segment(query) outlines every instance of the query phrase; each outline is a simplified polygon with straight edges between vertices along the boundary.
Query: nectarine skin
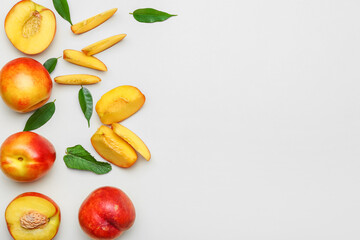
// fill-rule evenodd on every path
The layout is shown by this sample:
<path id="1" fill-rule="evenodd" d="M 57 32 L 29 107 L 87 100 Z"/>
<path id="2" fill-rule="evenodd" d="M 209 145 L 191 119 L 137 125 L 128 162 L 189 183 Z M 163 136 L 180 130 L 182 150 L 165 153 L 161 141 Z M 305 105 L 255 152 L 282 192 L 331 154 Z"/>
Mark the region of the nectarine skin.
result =
<path id="1" fill-rule="evenodd" d="M 30 58 L 17 58 L 7 63 L 2 69 L 0 73 L 0 94 L 6 104 L 12 109 L 18 112 L 27 112 L 32 111 L 44 105 L 50 97 L 53 85 L 51 78 L 48 72 L 42 64 L 35 60 Z"/>
<path id="2" fill-rule="evenodd" d="M 111 240 L 118 237 L 132 226 L 135 220 L 135 209 L 132 202 L 124 192 L 117 188 L 108 186 L 106 187 L 102 187 L 92 192 L 85 200 L 82 204 L 79 211 L 79 223 L 84 232 L 93 239 L 100 240 Z"/>
<path id="3" fill-rule="evenodd" d="M 56 158 L 56 153 L 52 144 L 45 138 L 33 132 L 19 132 L 12 135 L 5 140 L 1 146 L 0 151 L 0 166 L 5 175 L 16 181 L 23 182 L 29 182 L 34 181 L 44 176 L 51 168 Z"/>

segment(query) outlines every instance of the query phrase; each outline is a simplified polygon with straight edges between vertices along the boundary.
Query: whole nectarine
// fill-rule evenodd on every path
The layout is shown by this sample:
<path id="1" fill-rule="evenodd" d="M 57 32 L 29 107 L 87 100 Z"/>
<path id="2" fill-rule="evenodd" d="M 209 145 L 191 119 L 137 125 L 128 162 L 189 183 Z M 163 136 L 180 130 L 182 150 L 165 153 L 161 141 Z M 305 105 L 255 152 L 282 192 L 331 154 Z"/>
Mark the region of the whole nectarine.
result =
<path id="1" fill-rule="evenodd" d="M 111 240 L 118 237 L 132 226 L 135 220 L 135 209 L 129 197 L 124 192 L 117 188 L 113 187 L 101 187 L 90 194 L 81 205 L 79 212 L 79 221 L 80 225 L 84 231 L 90 238 L 98 240 Z"/>
<path id="2" fill-rule="evenodd" d="M 1 146 L 0 151 L 0 166 L 5 175 L 16 181 L 23 182 L 29 182 L 37 180 L 46 174 L 51 168 L 56 158 L 56 153 L 54 147 L 48 140 L 36 133 L 32 132 L 19 132 L 12 135 L 5 140 Z"/>
<path id="3" fill-rule="evenodd" d="M 17 58 L 6 64 L 2 69 L 0 73 L 0 94 L 6 104 L 12 109 L 18 112 L 29 112 L 41 107 L 47 102 L 50 97 L 53 85 L 52 81 L 48 72 L 42 64 L 35 60 L 30 58 Z"/>

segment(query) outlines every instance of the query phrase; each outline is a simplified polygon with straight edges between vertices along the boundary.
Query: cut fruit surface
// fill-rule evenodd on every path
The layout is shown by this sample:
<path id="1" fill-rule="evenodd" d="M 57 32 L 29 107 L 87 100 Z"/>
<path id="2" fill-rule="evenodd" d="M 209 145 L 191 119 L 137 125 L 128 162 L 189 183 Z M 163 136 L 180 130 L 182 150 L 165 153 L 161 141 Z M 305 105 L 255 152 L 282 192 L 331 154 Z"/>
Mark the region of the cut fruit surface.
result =
<path id="1" fill-rule="evenodd" d="M 25 193 L 15 198 L 7 207 L 5 213 L 5 217 L 8 229 L 10 233 L 15 240 L 31 240 L 35 239 L 40 240 L 48 240 L 53 239 L 56 234 L 57 234 L 60 223 L 60 210 L 56 203 L 45 195 L 38 193 Z"/>
<path id="2" fill-rule="evenodd" d="M 146 145 L 145 144 L 137 135 L 127 128 L 122 125 L 118 123 L 113 123 L 112 126 L 113 131 L 124 140 L 128 143 L 142 156 L 148 161 L 150 160 L 151 156 L 150 152 Z"/>
<path id="3" fill-rule="evenodd" d="M 54 81 L 59 84 L 74 85 L 85 85 L 94 84 L 99 82 L 102 80 L 98 77 L 93 75 L 83 74 L 75 74 L 71 75 L 67 75 L 59 76 L 54 78 Z"/>
<path id="4" fill-rule="evenodd" d="M 107 68 L 105 64 L 98 59 L 92 56 L 88 56 L 86 55 L 82 52 L 74 50 L 67 49 L 63 51 L 63 59 L 71 63 L 81 66 L 101 71 L 107 71 Z"/>
<path id="5" fill-rule="evenodd" d="M 88 46 L 82 49 L 82 53 L 83 52 L 87 55 L 91 56 L 98 53 L 103 51 L 111 47 L 122 40 L 122 39 L 126 37 L 126 34 L 120 34 L 102 40 Z"/>
<path id="6" fill-rule="evenodd" d="M 74 34 L 80 34 L 86 32 L 95 28 L 106 21 L 112 16 L 114 15 L 117 10 L 117 8 L 113 8 L 90 18 L 80 22 L 71 26 L 71 29 Z"/>
<path id="7" fill-rule="evenodd" d="M 137 159 L 137 155 L 134 149 L 125 141 L 116 134 L 114 132 L 111 128 L 105 126 L 101 126 L 97 131 L 91 138 L 91 142 L 94 148 L 100 156 L 101 156 L 106 160 L 120 167 L 127 168 L 131 166 L 135 163 Z"/>
<path id="8" fill-rule="evenodd" d="M 50 10 L 29 0 L 24 0 L 17 3 L 8 13 L 5 20 L 5 31 L 7 36 L 11 42 L 17 49 L 26 54 L 31 54 L 29 55 L 37 54 L 45 50 L 52 42 L 56 32 L 56 19 L 54 13 Z"/>
<path id="9" fill-rule="evenodd" d="M 110 124 L 121 121 L 129 117 L 138 111 L 143 105 L 145 101 L 145 97 L 142 93 L 138 88 L 132 86 L 124 85 L 125 86 L 120 86 L 113 89 L 104 94 L 101 98 L 96 104 L 95 109 L 102 123 L 106 124 Z"/>

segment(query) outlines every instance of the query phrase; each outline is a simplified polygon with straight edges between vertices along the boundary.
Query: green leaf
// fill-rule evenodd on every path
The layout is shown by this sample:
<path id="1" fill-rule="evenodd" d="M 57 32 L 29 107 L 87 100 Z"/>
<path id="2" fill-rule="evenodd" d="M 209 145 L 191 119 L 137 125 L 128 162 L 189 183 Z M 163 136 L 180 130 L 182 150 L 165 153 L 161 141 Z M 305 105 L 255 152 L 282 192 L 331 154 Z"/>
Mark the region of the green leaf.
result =
<path id="1" fill-rule="evenodd" d="M 81 87 L 80 92 L 79 90 L 78 96 L 79 102 L 83 113 L 88 122 L 88 127 L 90 127 L 90 121 L 93 111 L 93 100 L 92 96 L 90 92 L 87 88 Z"/>
<path id="2" fill-rule="evenodd" d="M 93 156 L 80 145 L 76 145 L 76 146 L 68 148 L 66 154 L 63 159 L 67 167 L 73 169 L 84 170 L 91 171 L 97 174 L 105 174 L 111 171 L 112 169 L 111 165 L 109 163 L 97 161 Z"/>
<path id="3" fill-rule="evenodd" d="M 73 25 L 71 19 L 70 12 L 67 0 L 53 0 L 53 4 L 56 10 L 61 17 L 66 20 L 72 25 Z"/>
<path id="4" fill-rule="evenodd" d="M 40 108 L 35 111 L 30 117 L 26 123 L 25 127 L 23 131 L 31 131 L 39 128 L 49 121 L 55 112 L 55 100 L 54 102 L 50 102 L 46 104 Z"/>
<path id="5" fill-rule="evenodd" d="M 169 14 L 165 12 L 164 12 L 151 8 L 144 8 L 142 9 L 138 9 L 131 13 L 136 20 L 140 22 L 147 23 L 160 22 L 164 21 L 173 16 L 178 16 L 176 15 Z"/>
<path id="6" fill-rule="evenodd" d="M 46 68 L 50 75 L 53 72 L 57 64 L 58 60 L 58 58 L 51 58 L 49 59 L 42 65 Z"/>

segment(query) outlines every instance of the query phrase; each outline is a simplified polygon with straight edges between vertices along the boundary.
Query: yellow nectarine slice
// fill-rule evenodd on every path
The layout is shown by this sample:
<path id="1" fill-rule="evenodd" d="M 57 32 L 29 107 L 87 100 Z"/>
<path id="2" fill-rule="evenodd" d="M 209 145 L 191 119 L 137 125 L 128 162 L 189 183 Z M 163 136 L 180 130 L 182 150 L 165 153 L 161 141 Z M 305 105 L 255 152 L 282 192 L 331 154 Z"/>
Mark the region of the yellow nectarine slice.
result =
<path id="1" fill-rule="evenodd" d="M 99 82 L 102 80 L 98 77 L 93 75 L 85 74 L 74 74 L 70 75 L 66 75 L 60 76 L 54 78 L 54 81 L 59 84 L 74 85 L 85 85 L 94 84 Z"/>
<path id="2" fill-rule="evenodd" d="M 98 53 L 103 51 L 111 47 L 122 40 L 122 39 L 126 37 L 126 34 L 120 34 L 102 40 L 88 46 L 82 49 L 82 53 L 83 52 L 87 55 L 91 56 Z"/>
<path id="3" fill-rule="evenodd" d="M 86 55 L 82 52 L 74 50 L 67 49 L 63 51 L 63 56 L 64 60 L 77 65 L 102 71 L 107 71 L 107 68 L 105 64 L 98 59 L 92 56 L 88 56 Z"/>
<path id="4" fill-rule="evenodd" d="M 95 109 L 102 123 L 106 124 L 110 124 L 121 121 L 129 117 L 138 111 L 143 105 L 145 101 L 145 97 L 142 93 L 138 88 L 132 86 L 124 85 L 125 86 L 120 86 L 113 89 L 104 94 L 101 98 L 96 104 Z"/>
<path id="5" fill-rule="evenodd" d="M 95 28 L 109 19 L 109 18 L 113 16 L 117 10 L 117 8 L 113 8 L 90 18 L 80 22 L 71 26 L 71 29 L 74 34 L 80 34 L 86 32 Z"/>
<path id="6" fill-rule="evenodd" d="M 10 41 L 17 49 L 26 54 L 37 54 L 45 50 L 52 42 L 56 32 L 56 19 L 54 13 L 50 10 L 29 0 L 24 0 L 19 2 L 10 10 L 5 19 L 5 31 Z"/>
<path id="7" fill-rule="evenodd" d="M 145 144 L 137 135 L 127 128 L 123 126 L 118 123 L 113 123 L 112 126 L 112 128 L 114 132 L 128 143 L 141 155 L 148 161 L 150 160 L 151 156 L 150 152 L 146 145 Z"/>
<path id="8" fill-rule="evenodd" d="M 52 239 L 57 233 L 60 222 L 60 212 L 58 207 L 52 200 L 41 194 L 35 193 L 25 193 L 14 199 L 7 207 L 5 213 L 5 217 L 9 231 L 13 238 L 17 240 L 47 240 Z"/>
<path id="9" fill-rule="evenodd" d="M 127 168 L 131 166 L 135 163 L 137 159 L 137 155 L 134 149 L 125 141 L 116 134 L 115 134 L 113 130 L 105 126 L 101 126 L 97 131 L 91 138 L 91 142 L 96 152 L 106 160 L 120 167 Z"/>

